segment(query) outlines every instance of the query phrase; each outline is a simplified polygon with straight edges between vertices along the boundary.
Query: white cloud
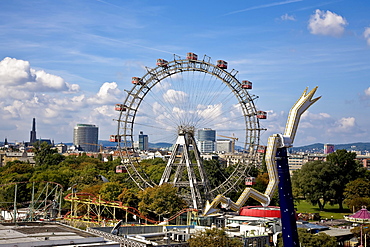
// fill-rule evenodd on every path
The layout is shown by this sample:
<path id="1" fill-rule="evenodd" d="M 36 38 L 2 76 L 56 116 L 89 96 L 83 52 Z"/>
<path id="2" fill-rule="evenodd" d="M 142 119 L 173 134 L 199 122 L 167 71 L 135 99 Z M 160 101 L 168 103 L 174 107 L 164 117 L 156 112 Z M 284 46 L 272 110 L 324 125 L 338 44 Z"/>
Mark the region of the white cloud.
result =
<path id="1" fill-rule="evenodd" d="M 30 62 L 7 57 L 0 61 L 0 114 L 2 121 L 0 121 L 0 128 L 3 136 L 7 136 L 11 139 L 18 139 L 23 138 L 26 142 L 31 126 L 31 121 L 34 116 L 37 120 L 37 131 L 38 136 L 47 137 L 54 137 L 64 138 L 55 141 L 70 141 L 72 137 L 72 132 L 73 128 L 76 123 L 90 123 L 104 126 L 109 129 L 117 123 L 113 121 L 107 123 L 107 119 L 112 119 L 117 117 L 117 112 L 114 111 L 114 104 L 122 102 L 125 96 L 123 92 L 119 89 L 116 82 L 107 82 L 102 85 L 97 93 L 93 94 L 90 92 L 80 92 L 80 86 L 77 84 L 71 84 L 65 81 L 62 77 L 48 73 L 43 70 L 38 70 L 31 68 Z M 9 134 L 5 131 L 10 129 L 15 130 Z M 106 132 L 103 139 L 108 139 Z M 103 128 L 99 131 L 104 131 Z"/>
<path id="2" fill-rule="evenodd" d="M 165 79 L 163 80 L 162 80 L 158 83 L 156 85 L 152 90 L 155 92 L 164 91 L 168 90 L 171 86 L 171 83 L 169 82 Z"/>
<path id="3" fill-rule="evenodd" d="M 34 74 L 32 78 L 30 69 L 30 65 L 29 62 L 8 57 L 7 57 L 0 61 L 0 82 L 2 85 L 15 86 L 23 84 L 29 81 L 34 81 Z"/>
<path id="4" fill-rule="evenodd" d="M 175 103 L 179 104 L 186 102 L 186 101 L 188 97 L 187 93 L 180 91 L 176 91 L 172 89 L 170 89 L 166 91 L 166 92 L 163 96 L 163 97 L 165 101 L 173 104 Z"/>
<path id="5" fill-rule="evenodd" d="M 11 96 L 18 99 L 17 94 L 23 91 L 26 92 L 71 92 L 79 90 L 79 86 L 75 84 L 70 85 L 70 84 L 64 81 L 64 79 L 59 76 L 53 75 L 46 72 L 42 70 L 36 70 L 31 68 L 29 61 L 19 60 L 14 58 L 6 57 L 0 63 L 0 88 L 6 88 L 7 93 L 12 91 L 16 91 L 18 93 L 7 95 L 7 97 Z M 4 96 L 1 93 L 0 96 Z"/>
<path id="6" fill-rule="evenodd" d="M 50 108 L 46 108 L 44 111 L 44 116 L 47 118 L 55 118 L 58 116 L 58 112 L 60 112 L 55 109 Z"/>
<path id="7" fill-rule="evenodd" d="M 98 93 L 88 99 L 88 103 L 91 104 L 114 104 L 118 102 L 121 102 L 124 98 L 123 92 L 119 89 L 118 90 L 118 86 L 116 82 L 105 82 L 100 88 Z"/>
<path id="8" fill-rule="evenodd" d="M 366 96 L 370 96 L 370 87 L 364 90 Z"/>
<path id="9" fill-rule="evenodd" d="M 344 33 L 344 27 L 348 24 L 346 20 L 341 16 L 334 13 L 330 11 L 324 11 L 317 9 L 314 14 L 310 17 L 309 21 L 308 28 L 312 34 L 319 35 L 323 35 L 339 37 L 340 36 Z"/>
<path id="10" fill-rule="evenodd" d="M 94 116 L 98 116 L 99 115 L 103 117 L 107 117 L 114 118 L 118 116 L 116 112 L 111 110 L 114 108 L 110 105 L 102 105 L 104 106 L 100 106 L 93 109 L 93 111 L 92 111 Z"/>
<path id="11" fill-rule="evenodd" d="M 354 117 L 342 117 L 344 118 L 339 119 L 335 124 L 334 128 L 330 129 L 330 132 L 346 133 L 353 132 L 356 126 L 356 121 Z"/>
<path id="12" fill-rule="evenodd" d="M 296 20 L 294 16 L 290 15 L 288 15 L 287 13 L 283 15 L 280 17 L 281 20 L 286 21 L 295 21 Z"/>
<path id="13" fill-rule="evenodd" d="M 364 32 L 363 35 L 366 40 L 368 45 L 370 45 L 370 27 L 366 27 Z"/>
<path id="14" fill-rule="evenodd" d="M 319 113 L 315 114 L 310 112 L 310 110 L 309 112 L 308 110 L 304 112 L 301 117 L 302 120 L 318 120 L 329 119 L 331 116 L 327 113 Z"/>
<path id="15" fill-rule="evenodd" d="M 176 115 L 178 115 L 185 114 L 185 110 L 182 109 L 178 107 L 173 107 L 172 112 Z"/>
<path id="16" fill-rule="evenodd" d="M 218 103 L 220 104 L 210 105 L 205 106 L 203 105 L 199 105 L 197 106 L 198 110 L 197 109 L 197 114 L 203 118 L 207 119 L 213 119 L 218 117 L 222 115 L 222 103 Z"/>

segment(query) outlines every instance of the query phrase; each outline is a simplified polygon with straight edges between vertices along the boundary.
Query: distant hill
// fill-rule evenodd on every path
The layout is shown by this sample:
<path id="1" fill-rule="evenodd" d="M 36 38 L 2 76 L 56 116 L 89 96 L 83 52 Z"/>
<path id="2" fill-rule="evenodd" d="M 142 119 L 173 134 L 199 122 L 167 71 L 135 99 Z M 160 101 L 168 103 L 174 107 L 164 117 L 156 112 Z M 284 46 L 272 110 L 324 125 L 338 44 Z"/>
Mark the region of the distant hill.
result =
<path id="1" fill-rule="evenodd" d="M 370 143 L 366 142 L 367 143 L 357 142 L 359 143 L 339 144 L 333 144 L 335 149 L 335 150 L 344 149 L 348 151 L 362 151 L 360 152 L 370 151 Z M 290 148 L 290 151 L 297 152 L 323 152 L 324 148 L 324 144 L 322 143 L 317 143 L 315 144 L 308 145 L 306 146 L 296 147 Z"/>
<path id="2" fill-rule="evenodd" d="M 153 149 L 162 148 L 169 148 L 174 144 L 169 143 L 161 142 L 159 143 L 149 143 L 149 148 L 155 148 Z"/>

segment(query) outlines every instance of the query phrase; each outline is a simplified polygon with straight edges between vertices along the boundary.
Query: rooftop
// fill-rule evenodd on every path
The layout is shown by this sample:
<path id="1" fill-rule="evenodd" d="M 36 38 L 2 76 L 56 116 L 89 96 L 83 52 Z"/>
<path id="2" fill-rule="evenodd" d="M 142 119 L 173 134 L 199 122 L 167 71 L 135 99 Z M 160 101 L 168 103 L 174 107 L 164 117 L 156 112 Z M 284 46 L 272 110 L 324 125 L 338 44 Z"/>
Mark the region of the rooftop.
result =
<path id="1" fill-rule="evenodd" d="M 53 246 L 71 244 L 75 245 L 78 244 L 106 243 L 104 238 L 88 232 L 62 224 L 54 222 L 53 223 L 47 222 L 21 222 L 17 223 L 0 223 L 0 247 L 11 246 L 25 247 L 32 246 L 36 247 L 39 246 Z"/>

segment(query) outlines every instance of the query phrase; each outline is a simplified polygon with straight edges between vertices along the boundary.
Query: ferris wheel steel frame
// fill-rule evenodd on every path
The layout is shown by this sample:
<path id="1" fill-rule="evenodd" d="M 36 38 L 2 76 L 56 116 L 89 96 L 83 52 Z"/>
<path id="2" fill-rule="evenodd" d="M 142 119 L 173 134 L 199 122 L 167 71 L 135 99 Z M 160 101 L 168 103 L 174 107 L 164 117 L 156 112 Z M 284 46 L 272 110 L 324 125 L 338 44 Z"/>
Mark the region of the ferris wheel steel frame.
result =
<path id="1" fill-rule="evenodd" d="M 127 96 L 123 103 L 125 109 L 120 111 L 118 123 L 117 135 L 119 138 L 117 147 L 120 151 L 123 163 L 127 169 L 127 173 L 140 189 L 144 189 L 156 185 L 150 179 L 139 171 L 138 161 L 138 157 L 133 157 L 130 153 L 135 152 L 134 147 L 134 134 L 135 118 L 141 104 L 145 97 L 157 83 L 173 75 L 185 72 L 194 72 L 206 73 L 212 76 L 216 77 L 228 86 L 235 96 L 240 104 L 246 127 L 245 132 L 244 154 L 243 162 L 237 164 L 231 175 L 223 182 L 215 188 L 211 189 L 210 193 L 225 194 L 239 187 L 238 183 L 245 178 L 249 168 L 256 163 L 256 157 L 257 150 L 260 140 L 260 132 L 261 130 L 257 113 L 253 100 L 259 97 L 248 94 L 247 89 L 242 88 L 242 85 L 236 77 L 239 72 L 233 69 L 229 72 L 211 63 L 211 58 L 205 55 L 202 60 L 180 59 L 176 59 L 177 55 L 174 55 L 174 60 L 167 63 L 166 66 L 158 66 L 154 68 L 150 68 L 146 67 L 147 72 L 144 76 L 140 78 L 140 84 L 135 84 L 130 91 L 126 90 Z"/>

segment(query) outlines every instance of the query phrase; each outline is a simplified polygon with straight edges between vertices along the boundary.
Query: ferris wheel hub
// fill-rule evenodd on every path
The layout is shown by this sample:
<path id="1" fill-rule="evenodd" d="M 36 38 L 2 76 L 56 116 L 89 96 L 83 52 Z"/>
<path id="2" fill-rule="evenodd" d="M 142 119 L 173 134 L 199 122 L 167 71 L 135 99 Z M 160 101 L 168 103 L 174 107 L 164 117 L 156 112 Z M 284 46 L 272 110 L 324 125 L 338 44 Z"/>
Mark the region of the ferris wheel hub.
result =
<path id="1" fill-rule="evenodd" d="M 195 127 L 194 126 L 186 125 L 181 125 L 179 126 L 178 127 L 178 134 L 181 135 L 189 134 L 193 136 L 194 136 L 195 131 Z"/>

